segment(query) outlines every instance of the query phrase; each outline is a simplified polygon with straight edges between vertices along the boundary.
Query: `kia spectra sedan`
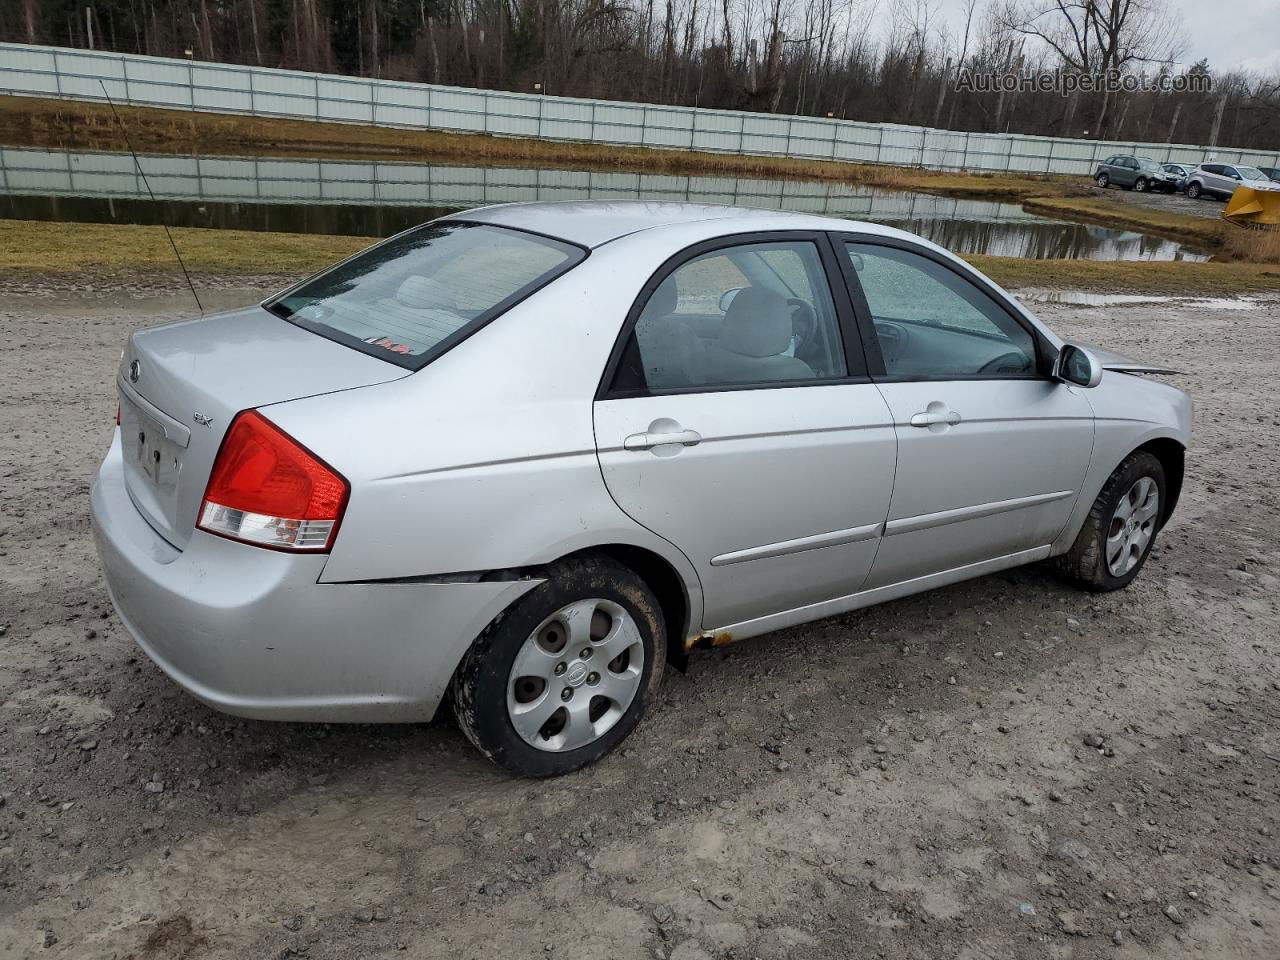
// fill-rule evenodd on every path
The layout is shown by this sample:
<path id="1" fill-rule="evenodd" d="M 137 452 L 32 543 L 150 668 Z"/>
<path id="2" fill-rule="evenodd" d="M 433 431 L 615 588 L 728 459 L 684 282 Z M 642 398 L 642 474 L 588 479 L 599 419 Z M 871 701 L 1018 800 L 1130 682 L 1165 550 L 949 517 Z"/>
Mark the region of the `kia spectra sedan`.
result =
<path id="1" fill-rule="evenodd" d="M 93 529 L 112 600 L 139 645 L 175 681 L 212 708 L 245 717 L 299 721 L 429 721 L 443 703 L 486 757 L 524 776 L 560 775 L 607 754 L 637 726 L 666 666 L 700 645 L 738 640 L 1049 557 L 1088 590 L 1122 589 L 1137 576 L 1178 499 L 1192 412 L 1185 393 L 1142 374 L 1161 370 L 1058 338 L 1008 294 L 946 250 L 897 229 L 804 215 L 674 203 L 578 202 L 499 205 L 443 218 L 393 237 L 252 308 L 140 330 L 130 337 L 118 368 L 119 426 L 92 490 Z"/>

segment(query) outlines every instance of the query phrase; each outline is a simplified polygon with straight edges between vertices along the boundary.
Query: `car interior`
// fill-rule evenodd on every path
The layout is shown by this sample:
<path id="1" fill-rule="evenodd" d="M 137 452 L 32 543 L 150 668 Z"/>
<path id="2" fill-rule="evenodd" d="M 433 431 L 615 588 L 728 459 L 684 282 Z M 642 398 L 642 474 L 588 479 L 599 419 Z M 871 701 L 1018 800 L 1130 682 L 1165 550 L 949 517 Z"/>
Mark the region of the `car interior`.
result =
<path id="1" fill-rule="evenodd" d="M 808 244 L 759 244 L 714 251 L 682 265 L 664 279 L 646 302 L 618 375 L 619 386 L 643 384 L 656 389 L 822 379 L 844 376 L 845 368 L 834 309 L 828 293 L 815 248 Z M 801 246 L 812 252 L 811 258 L 800 254 Z"/>
<path id="2" fill-rule="evenodd" d="M 809 274 L 819 268 L 816 257 L 801 270 L 802 257 L 772 257 L 763 244 L 718 251 L 682 265 L 664 279 L 647 301 L 625 352 L 614 384 L 618 388 L 678 389 L 702 386 L 830 379 L 844 374 L 838 329 L 823 277 Z M 1035 338 L 986 294 L 952 271 L 914 252 L 873 245 L 850 244 L 848 250 L 874 322 L 887 377 L 917 379 L 1018 377 L 1036 375 Z"/>

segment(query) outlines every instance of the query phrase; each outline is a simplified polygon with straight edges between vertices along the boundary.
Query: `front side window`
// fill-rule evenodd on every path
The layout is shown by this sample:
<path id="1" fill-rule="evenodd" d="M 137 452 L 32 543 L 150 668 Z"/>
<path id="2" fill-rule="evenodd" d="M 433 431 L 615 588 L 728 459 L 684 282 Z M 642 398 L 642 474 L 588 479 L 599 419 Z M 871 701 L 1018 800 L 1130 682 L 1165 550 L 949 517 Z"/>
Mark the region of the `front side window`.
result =
<path id="1" fill-rule="evenodd" d="M 809 241 L 753 243 L 718 249 L 692 257 L 667 275 L 648 297 L 627 340 L 611 387 L 614 392 L 629 393 L 791 383 L 836 379 L 847 375 L 837 316 L 816 244 Z"/>
<path id="2" fill-rule="evenodd" d="M 1033 335 L 974 284 L 947 267 L 923 255 L 894 247 L 850 242 L 844 245 L 869 308 L 888 377 L 900 379 L 936 379 L 1026 377 L 1036 375 L 1036 353 Z"/>
<path id="3" fill-rule="evenodd" d="M 505 228 L 461 222 L 437 221 L 393 237 L 266 303 L 267 308 L 288 321 L 359 350 L 416 370 L 453 344 L 582 260 L 586 254 L 574 245 Z"/>

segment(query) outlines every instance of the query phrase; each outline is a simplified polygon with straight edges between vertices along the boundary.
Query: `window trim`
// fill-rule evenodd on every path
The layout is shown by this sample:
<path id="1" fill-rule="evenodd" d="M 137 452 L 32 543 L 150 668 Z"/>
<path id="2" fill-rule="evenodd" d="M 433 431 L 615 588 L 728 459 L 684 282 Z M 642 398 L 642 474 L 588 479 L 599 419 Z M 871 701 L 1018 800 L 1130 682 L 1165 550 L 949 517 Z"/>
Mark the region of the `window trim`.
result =
<path id="1" fill-rule="evenodd" d="M 867 360 L 854 307 L 840 273 L 839 257 L 826 232 L 807 230 L 759 231 L 718 236 L 680 249 L 661 264 L 642 286 L 627 313 L 605 366 L 594 397 L 595 401 L 677 395 L 689 395 L 756 390 L 871 383 Z M 819 262 L 835 311 L 840 344 L 846 367 L 846 376 L 799 380 L 767 381 L 739 384 L 712 384 L 672 388 L 641 388 L 621 390 L 614 388 L 614 381 L 628 342 L 643 310 L 658 287 L 681 266 L 707 253 L 735 247 L 787 242 L 806 242 L 814 245 L 819 257 Z"/>
<path id="2" fill-rule="evenodd" d="M 592 250 L 584 245 L 558 237 L 518 227 L 455 216 L 446 216 L 410 227 L 364 248 L 262 300 L 259 305 L 277 318 L 312 334 L 342 345 L 370 357 L 397 365 L 412 374 L 420 371 L 540 290 L 554 283 L 589 257 Z M 526 235 L 572 249 L 572 254 L 561 265 L 515 291 L 498 303 L 474 317 L 422 353 L 415 355 L 370 352 L 364 341 L 336 329 L 322 332 L 307 324 L 277 312 L 272 308 L 301 287 L 336 271 L 351 261 L 414 232 L 442 223 L 504 230 Z"/>
<path id="3" fill-rule="evenodd" d="M 936 376 L 894 376 L 887 373 L 869 305 L 851 260 L 847 254 L 838 257 L 838 263 L 854 307 L 868 360 L 868 372 L 872 381 L 881 383 L 973 381 L 1049 381 L 1053 379 L 1049 370 L 1052 347 L 1041 332 L 1016 309 L 1005 294 L 983 278 L 934 251 L 908 240 L 854 231 L 832 231 L 829 236 L 834 248 L 846 243 L 888 247 L 919 255 L 945 268 L 983 293 L 1031 337 L 1034 351 L 1035 373 L 1012 376 L 996 376 L 980 374 L 955 374 Z"/>

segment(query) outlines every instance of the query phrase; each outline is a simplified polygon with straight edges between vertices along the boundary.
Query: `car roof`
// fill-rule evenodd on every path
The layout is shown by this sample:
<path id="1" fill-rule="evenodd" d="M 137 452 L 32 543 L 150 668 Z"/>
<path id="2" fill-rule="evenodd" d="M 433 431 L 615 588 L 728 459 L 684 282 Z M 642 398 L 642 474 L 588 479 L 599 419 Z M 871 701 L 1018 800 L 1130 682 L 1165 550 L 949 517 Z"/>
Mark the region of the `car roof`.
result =
<path id="1" fill-rule="evenodd" d="M 723 221 L 726 233 L 766 230 L 850 230 L 855 222 L 826 217 L 778 210 L 767 210 L 725 205 L 684 202 L 629 200 L 586 200 L 582 201 L 541 201 L 495 205 L 462 211 L 449 218 L 516 228 L 568 241 L 590 249 L 634 233 L 696 222 Z M 899 231 L 873 224 L 857 222 L 858 231 L 900 235 Z"/>

